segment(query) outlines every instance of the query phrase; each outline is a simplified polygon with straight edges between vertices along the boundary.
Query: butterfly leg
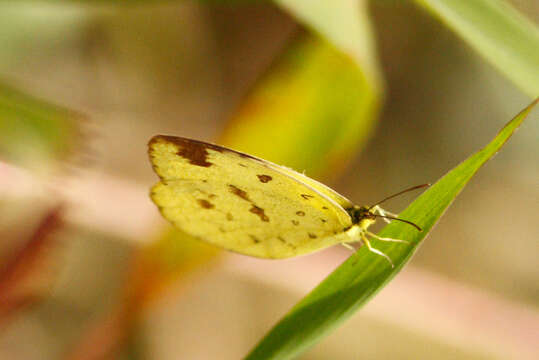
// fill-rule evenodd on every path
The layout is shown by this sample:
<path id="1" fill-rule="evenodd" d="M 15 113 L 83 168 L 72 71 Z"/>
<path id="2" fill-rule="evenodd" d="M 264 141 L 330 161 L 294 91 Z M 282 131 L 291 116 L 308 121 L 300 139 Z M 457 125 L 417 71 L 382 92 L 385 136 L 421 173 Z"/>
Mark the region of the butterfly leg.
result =
<path id="1" fill-rule="evenodd" d="M 376 205 L 373 209 L 374 212 L 380 214 L 378 215 L 384 216 L 388 215 L 394 217 L 398 217 L 398 214 L 395 214 L 386 210 L 382 209 L 380 206 Z M 388 223 L 392 222 L 388 219 L 385 219 L 385 217 L 383 220 Z"/>
<path id="2" fill-rule="evenodd" d="M 340 244 L 349 250 L 353 252 L 357 251 L 358 250 L 351 245 L 347 243 L 342 243 Z"/>
<path id="3" fill-rule="evenodd" d="M 382 241 L 393 242 L 403 243 L 410 244 L 410 242 L 405 240 L 400 239 L 396 239 L 392 238 L 381 237 L 369 231 L 366 231 L 366 234 L 371 237 L 378 240 Z"/>
<path id="4" fill-rule="evenodd" d="M 363 242 L 368 249 L 370 251 L 385 258 L 390 264 L 392 267 L 393 269 L 394 265 L 390 257 L 381 251 L 372 247 L 369 240 L 363 231 L 361 234 L 362 243 Z"/>

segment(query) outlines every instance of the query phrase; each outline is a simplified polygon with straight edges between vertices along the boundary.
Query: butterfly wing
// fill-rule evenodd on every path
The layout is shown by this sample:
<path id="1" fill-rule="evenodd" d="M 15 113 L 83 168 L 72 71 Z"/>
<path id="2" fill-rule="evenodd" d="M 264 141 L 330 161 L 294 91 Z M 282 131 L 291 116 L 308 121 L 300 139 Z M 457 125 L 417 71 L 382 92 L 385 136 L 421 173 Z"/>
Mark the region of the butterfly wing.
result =
<path id="1" fill-rule="evenodd" d="M 351 218 L 341 205 L 318 189 L 311 186 L 313 182 L 334 193 L 332 190 L 294 171 L 254 157 L 219 146 L 199 141 L 177 137 L 159 135 L 152 138 L 149 143 L 149 155 L 155 171 L 162 180 L 151 189 L 151 197 L 164 217 L 180 229 L 205 241 L 238 253 L 265 258 L 285 258 L 313 252 L 349 239 L 343 231 L 352 225 Z"/>

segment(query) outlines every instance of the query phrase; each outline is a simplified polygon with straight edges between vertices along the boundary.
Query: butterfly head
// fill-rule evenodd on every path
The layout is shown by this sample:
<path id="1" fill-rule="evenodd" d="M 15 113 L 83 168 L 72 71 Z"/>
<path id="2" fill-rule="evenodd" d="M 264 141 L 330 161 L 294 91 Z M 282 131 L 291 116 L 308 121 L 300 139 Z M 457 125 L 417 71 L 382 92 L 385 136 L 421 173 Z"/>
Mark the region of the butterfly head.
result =
<path id="1" fill-rule="evenodd" d="M 370 226 L 376 222 L 377 215 L 374 211 L 374 209 L 371 209 L 365 206 L 359 206 L 355 205 L 354 207 L 348 210 L 349 213 L 352 218 L 353 224 L 357 224 L 360 228 L 366 230 Z"/>
<path id="2" fill-rule="evenodd" d="M 376 222 L 376 218 L 380 217 L 386 220 L 395 220 L 406 223 L 414 227 L 419 231 L 423 230 L 416 224 L 410 221 L 398 218 L 397 215 L 393 216 L 389 216 L 386 214 L 392 214 L 382 210 L 378 205 L 397 196 L 416 189 L 424 188 L 430 186 L 430 184 L 422 184 L 404 190 L 385 198 L 382 200 L 368 207 L 355 205 L 347 210 L 352 219 L 353 224 L 364 230 Z"/>
<path id="3" fill-rule="evenodd" d="M 423 230 L 416 224 L 410 221 L 399 218 L 395 216 L 389 216 L 381 209 L 375 205 L 375 206 L 366 207 L 366 206 L 355 206 L 346 210 L 352 218 L 353 224 L 357 225 L 360 229 L 366 230 L 375 223 L 377 218 L 382 218 L 390 220 L 394 220 L 406 223 L 414 227 L 419 231 Z"/>

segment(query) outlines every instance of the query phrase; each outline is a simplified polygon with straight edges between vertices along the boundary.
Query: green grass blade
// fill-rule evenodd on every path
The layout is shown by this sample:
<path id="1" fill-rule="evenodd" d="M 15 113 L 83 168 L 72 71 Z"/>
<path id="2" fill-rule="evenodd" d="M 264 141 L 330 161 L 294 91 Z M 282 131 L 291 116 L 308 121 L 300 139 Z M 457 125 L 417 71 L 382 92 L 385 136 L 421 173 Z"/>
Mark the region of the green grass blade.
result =
<path id="1" fill-rule="evenodd" d="M 420 5 L 424 7 L 437 16 L 471 45 L 476 50 L 506 76 L 530 96 L 535 97 L 539 95 L 539 28 L 504 1 L 496 0 L 415 0 Z"/>
<path id="2" fill-rule="evenodd" d="M 391 223 L 380 232 L 380 236 L 409 240 L 412 245 L 376 242 L 375 246 L 390 256 L 395 264 L 393 269 L 386 260 L 370 252 L 364 247 L 349 258 L 292 309 L 262 340 L 246 358 L 251 360 L 276 359 L 280 360 L 293 358 L 315 344 L 355 312 L 380 290 L 399 272 L 440 217 L 471 178 L 484 163 L 499 151 L 502 146 L 519 126 L 537 102 L 536 100 L 508 123 L 488 145 L 452 170 L 415 200 L 405 211 L 401 213 L 400 217 L 414 222 L 424 229 L 421 233 L 408 225 L 397 222 Z"/>

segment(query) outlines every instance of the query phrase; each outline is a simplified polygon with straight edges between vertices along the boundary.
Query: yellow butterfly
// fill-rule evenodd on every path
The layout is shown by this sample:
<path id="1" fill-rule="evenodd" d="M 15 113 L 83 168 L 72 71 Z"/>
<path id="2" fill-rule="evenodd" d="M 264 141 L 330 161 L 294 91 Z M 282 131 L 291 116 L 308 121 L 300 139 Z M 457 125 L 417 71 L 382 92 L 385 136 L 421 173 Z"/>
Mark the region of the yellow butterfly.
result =
<path id="1" fill-rule="evenodd" d="M 152 165 L 161 180 L 151 188 L 151 198 L 165 218 L 178 228 L 207 242 L 238 253 L 263 258 L 286 258 L 309 253 L 340 243 L 344 245 L 355 242 L 362 242 L 370 251 L 384 257 L 392 264 L 391 260 L 387 255 L 372 247 L 369 238 L 385 241 L 406 242 L 398 239 L 382 238 L 367 230 L 379 217 L 407 222 L 421 231 L 418 226 L 380 208 L 378 204 L 368 207 L 354 205 L 347 199 L 328 187 L 300 173 L 259 158 L 210 143 L 179 137 L 156 135 L 149 142 L 149 154 Z M 408 189 L 385 199 L 381 202 L 407 191 L 426 186 L 426 184 Z"/>

